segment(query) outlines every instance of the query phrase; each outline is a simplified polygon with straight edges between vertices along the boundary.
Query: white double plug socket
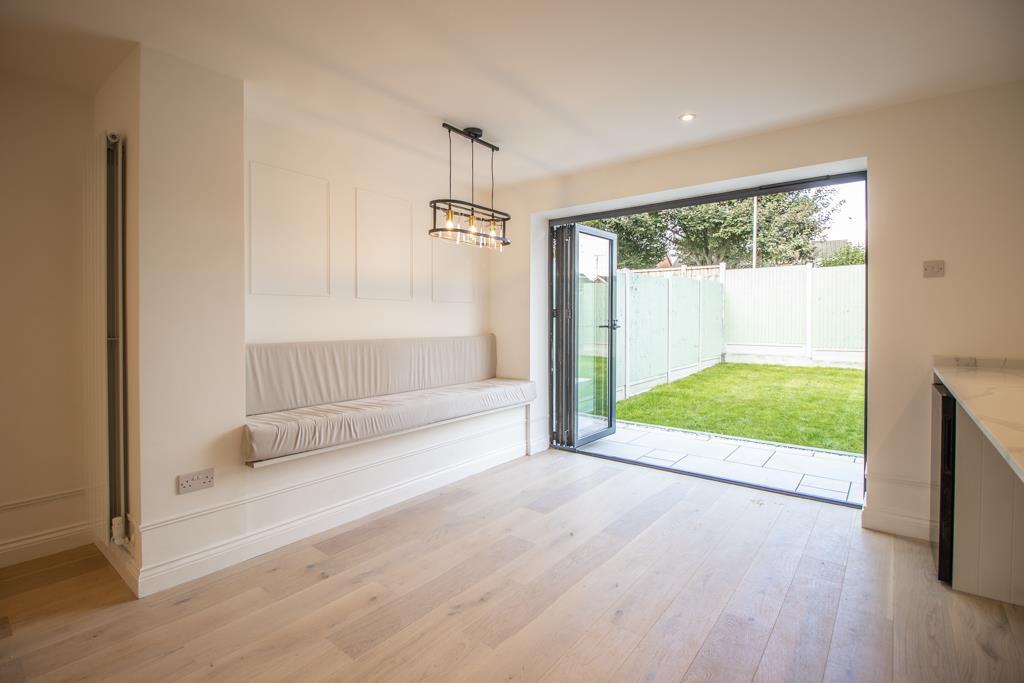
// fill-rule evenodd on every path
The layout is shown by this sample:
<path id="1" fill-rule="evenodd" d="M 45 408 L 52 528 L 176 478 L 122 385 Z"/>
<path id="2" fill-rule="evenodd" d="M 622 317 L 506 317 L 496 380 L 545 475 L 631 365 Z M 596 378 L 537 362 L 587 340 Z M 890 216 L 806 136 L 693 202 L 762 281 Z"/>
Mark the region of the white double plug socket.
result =
<path id="1" fill-rule="evenodd" d="M 214 486 L 214 468 L 202 470 L 180 475 L 177 476 L 177 486 L 178 494 L 183 494 L 202 489 L 209 488 Z"/>

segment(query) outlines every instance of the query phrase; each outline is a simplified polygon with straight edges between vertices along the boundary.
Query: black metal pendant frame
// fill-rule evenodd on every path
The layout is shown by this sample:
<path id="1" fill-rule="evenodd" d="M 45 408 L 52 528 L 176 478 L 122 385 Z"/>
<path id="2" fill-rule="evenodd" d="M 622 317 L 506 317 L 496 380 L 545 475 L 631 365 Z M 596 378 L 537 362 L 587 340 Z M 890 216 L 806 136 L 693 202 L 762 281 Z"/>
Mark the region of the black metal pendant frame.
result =
<path id="1" fill-rule="evenodd" d="M 427 233 L 432 236 L 462 244 L 500 250 L 511 243 L 506 234 L 507 221 L 511 219 L 510 214 L 491 207 L 475 203 L 475 157 L 472 153 L 477 143 L 491 151 L 491 201 L 493 205 L 494 188 L 493 155 L 500 149 L 495 145 L 482 139 L 482 129 L 474 127 L 460 129 L 447 123 L 442 123 L 449 136 L 449 197 L 436 199 L 429 202 L 432 213 L 432 227 Z M 471 201 L 460 200 L 452 197 L 452 172 L 451 137 L 453 133 L 469 139 L 471 144 Z M 462 219 L 467 219 L 467 224 L 463 224 Z"/>
<path id="2" fill-rule="evenodd" d="M 486 246 L 486 239 L 494 240 L 494 246 L 509 246 L 511 242 L 506 235 L 506 222 L 511 218 L 510 214 L 488 207 L 457 199 L 434 199 L 429 203 L 432 210 L 433 220 L 429 234 L 436 237 L 478 246 Z M 472 218 L 479 223 L 475 231 L 457 224 L 450 228 L 446 226 L 450 211 L 452 218 Z"/>

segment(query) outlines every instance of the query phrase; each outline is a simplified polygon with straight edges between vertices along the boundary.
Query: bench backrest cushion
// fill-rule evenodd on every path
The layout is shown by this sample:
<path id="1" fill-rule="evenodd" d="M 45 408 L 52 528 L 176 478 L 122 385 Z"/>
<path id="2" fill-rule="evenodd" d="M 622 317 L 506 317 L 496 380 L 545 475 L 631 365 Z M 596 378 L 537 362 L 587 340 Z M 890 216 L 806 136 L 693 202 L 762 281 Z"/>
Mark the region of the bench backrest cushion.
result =
<path id="1" fill-rule="evenodd" d="M 253 415 L 489 379 L 495 377 L 496 361 L 495 340 L 493 334 L 467 337 L 426 338 L 249 344 L 247 348 L 246 413 Z"/>

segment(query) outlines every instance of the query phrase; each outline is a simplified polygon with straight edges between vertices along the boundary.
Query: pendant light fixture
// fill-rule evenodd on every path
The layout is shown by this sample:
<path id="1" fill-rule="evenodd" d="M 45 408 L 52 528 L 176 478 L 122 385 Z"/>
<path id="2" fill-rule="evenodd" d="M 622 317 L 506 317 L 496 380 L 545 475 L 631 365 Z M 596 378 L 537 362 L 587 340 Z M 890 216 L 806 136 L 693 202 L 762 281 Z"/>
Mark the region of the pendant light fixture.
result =
<path id="1" fill-rule="evenodd" d="M 461 244 L 500 251 L 511 243 L 506 236 L 506 224 L 511 215 L 494 208 L 494 153 L 500 151 L 498 147 L 482 139 L 483 130 L 474 126 L 463 130 L 444 122 L 443 127 L 448 131 L 449 143 L 449 189 L 448 198 L 432 200 L 429 204 L 432 210 L 432 226 L 429 235 Z M 469 201 L 454 199 L 452 191 L 452 133 L 470 139 L 471 161 L 471 195 Z M 490 196 L 490 207 L 475 203 L 475 145 L 480 145 L 490 150 L 491 191 Z"/>

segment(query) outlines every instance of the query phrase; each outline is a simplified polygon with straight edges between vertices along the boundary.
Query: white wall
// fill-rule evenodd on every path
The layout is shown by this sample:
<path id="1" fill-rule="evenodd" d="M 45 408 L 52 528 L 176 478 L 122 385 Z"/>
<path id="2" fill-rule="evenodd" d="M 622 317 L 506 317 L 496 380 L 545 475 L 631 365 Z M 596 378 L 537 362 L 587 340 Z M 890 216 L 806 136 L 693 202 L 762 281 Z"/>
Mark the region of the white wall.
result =
<path id="1" fill-rule="evenodd" d="M 244 402 L 243 189 L 243 95 L 241 82 L 143 47 L 141 58 L 140 99 L 138 272 L 139 414 L 138 418 L 141 489 L 139 527 L 142 531 L 141 573 L 160 555 L 160 546 L 149 541 L 145 528 L 150 521 L 191 512 L 201 499 L 176 495 L 175 475 L 213 466 L 229 468 L 237 462 Z M 208 498 L 224 500 L 235 495 L 236 483 L 229 477 Z"/>
<path id="2" fill-rule="evenodd" d="M 82 268 L 80 258 L 83 212 L 84 153 L 89 136 L 90 100 L 81 94 L 0 74 L 0 246 L 0 384 L 0 431 L 4 436 L 0 482 L 0 567 L 89 541 L 86 501 L 87 478 L 80 447 L 82 432 L 80 382 L 81 300 L 79 296 Z"/>
<path id="3" fill-rule="evenodd" d="M 240 439 L 245 419 L 244 349 L 246 341 L 475 334 L 487 331 L 485 256 L 468 249 L 439 253 L 426 233 L 429 198 L 446 194 L 445 167 L 368 139 L 332 137 L 285 116 L 246 117 L 242 82 L 142 46 L 126 59 L 95 98 L 94 141 L 100 151 L 103 130 L 122 130 L 128 139 L 129 369 L 131 376 L 132 525 L 135 533 L 130 555 L 105 546 L 105 436 L 102 397 L 102 214 L 95 203 L 104 186 L 94 177 L 88 190 L 93 198 L 84 254 L 88 328 L 86 397 L 92 402 L 87 443 L 95 482 L 95 538 L 133 588 L 144 595 L 215 570 L 524 454 L 524 408 L 513 409 L 256 471 L 243 465 Z M 328 186 L 329 284 L 327 296 L 270 295 L 249 293 L 247 223 L 249 161 L 315 178 L 302 213 L 287 205 L 299 195 L 285 193 L 270 204 L 289 216 L 324 216 L 316 207 L 318 187 Z M 356 272 L 372 277 L 374 269 L 393 270 L 402 260 L 357 263 L 354 255 L 356 187 L 408 205 L 408 299 L 381 300 L 356 297 Z M 215 469 L 216 486 L 186 495 L 176 494 L 176 475 L 210 467 Z M 317 234 L 292 223 L 274 238 Z M 309 279 L 289 279 L 284 271 L 285 286 L 309 287 Z M 281 278 L 283 270 L 270 259 L 271 276 Z M 284 264 L 303 263 L 313 249 Z"/>
<path id="4" fill-rule="evenodd" d="M 288 207 L 287 195 L 270 202 L 283 215 L 317 220 L 316 195 L 320 178 L 329 183 L 330 295 L 255 294 L 237 269 L 244 254 L 234 215 L 211 227 L 225 240 L 224 250 L 205 250 L 206 237 L 181 240 L 182 226 L 196 222 L 175 208 L 186 199 L 174 186 L 152 188 L 146 170 L 152 147 L 143 149 L 141 240 L 161 247 L 141 256 L 143 449 L 142 594 L 168 587 L 366 514 L 524 454 L 525 408 L 515 408 L 265 468 L 252 469 L 242 465 L 240 428 L 244 421 L 243 349 L 237 326 L 242 309 L 235 297 L 245 295 L 245 337 L 252 342 L 292 340 L 464 335 L 487 332 L 486 256 L 471 249 L 442 243 L 426 235 L 429 199 L 447 194 L 446 167 L 359 136 L 339 137 L 277 112 L 245 117 L 245 165 L 237 164 L 240 179 L 255 163 L 311 178 L 309 185 L 298 179 L 304 207 Z M 355 262 L 355 188 L 402 200 L 411 206 L 411 289 L 409 300 L 360 299 L 356 295 L 356 271 L 376 265 Z M 214 466 L 216 487 L 181 496 L 173 494 L 174 474 Z M 191 170 L 204 183 L 212 166 L 226 176 L 234 150 Z M 285 258 L 272 275 L 285 285 L 307 282 L 280 269 L 304 261 Z M 466 282 L 476 291 L 465 301 L 445 301 Z M 180 112 L 161 123 L 161 134 L 172 135 Z M 317 231 L 283 224 L 282 231 L 316 236 Z M 150 216 L 152 193 L 160 194 L 160 211 Z M 206 281 L 217 269 L 226 269 L 229 278 Z M 154 335 L 165 349 L 159 355 L 150 349 Z M 146 394 L 149 373 L 161 377 Z M 226 317 L 228 322 L 204 319 L 207 312 Z M 184 103 L 196 100 L 194 93 L 178 93 Z M 152 73 L 143 69 L 143 93 Z M 215 347 L 207 343 L 211 335 L 220 335 Z M 162 150 L 159 158 L 173 157 L 173 150 Z M 247 208 L 261 202 L 249 195 Z M 218 124 L 227 129 L 231 124 L 227 117 Z M 143 106 L 144 129 L 150 124 Z M 208 78 L 197 73 L 194 84 Z"/>
<path id="5" fill-rule="evenodd" d="M 546 216 L 577 214 L 579 206 L 651 194 L 694 196 L 713 184 L 760 176 L 840 161 L 865 159 L 868 172 L 868 410 L 867 443 L 868 496 L 863 518 L 866 526 L 917 537 L 928 537 L 930 367 L 933 354 L 1003 357 L 1024 356 L 1024 313 L 1019 296 L 1022 286 L 1019 259 L 1024 250 L 1018 187 L 1024 182 L 1024 137 L 1019 133 L 1024 110 L 1024 84 L 1016 83 L 868 112 L 639 159 L 501 190 L 498 204 L 512 213 L 511 236 L 517 245 L 491 261 L 491 325 L 508 351 L 500 361 L 502 373 L 532 377 L 540 384 L 534 417 L 547 415 L 547 291 Z M 946 278 L 925 280 L 920 276 L 923 259 L 947 259 Z"/>
<path id="6" fill-rule="evenodd" d="M 428 201 L 447 195 L 447 167 L 388 144 L 353 133 L 330 132 L 298 116 L 266 111 L 248 111 L 245 125 L 246 177 L 256 163 L 326 181 L 329 187 L 329 246 L 322 244 L 330 265 L 330 290 L 327 296 L 254 294 L 249 286 L 253 273 L 247 278 L 246 339 L 251 342 L 423 336 L 477 335 L 488 331 L 486 279 L 482 271 L 485 255 L 463 246 L 450 244 L 426 235 L 431 219 Z M 374 299 L 357 297 L 357 273 L 388 268 L 389 263 L 356 262 L 356 198 L 357 188 L 400 205 L 407 204 L 412 214 L 405 230 L 409 242 L 395 242 L 393 259 L 399 267 L 393 278 L 411 278 L 411 295 L 404 299 Z M 438 125 L 438 144 L 445 139 Z M 411 248 L 411 270 L 406 266 Z M 254 206 L 251 196 L 246 208 Z"/>

